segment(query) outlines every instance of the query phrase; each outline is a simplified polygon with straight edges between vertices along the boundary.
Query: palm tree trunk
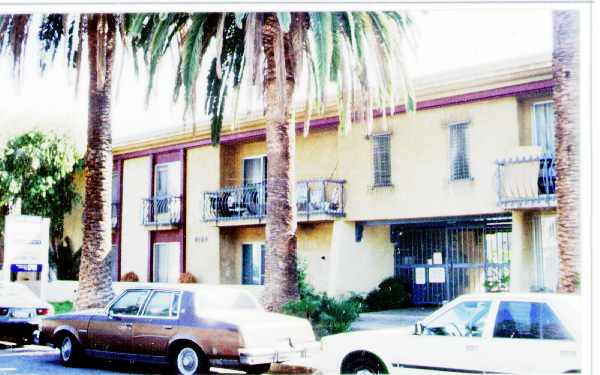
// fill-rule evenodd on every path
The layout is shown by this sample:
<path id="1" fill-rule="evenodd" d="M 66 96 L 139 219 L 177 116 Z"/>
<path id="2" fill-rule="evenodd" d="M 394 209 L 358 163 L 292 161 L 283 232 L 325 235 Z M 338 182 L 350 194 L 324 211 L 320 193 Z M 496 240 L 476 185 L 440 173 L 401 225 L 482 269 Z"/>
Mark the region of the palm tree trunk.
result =
<path id="1" fill-rule="evenodd" d="M 267 201 L 265 275 L 265 289 L 263 300 L 266 309 L 273 311 L 280 311 L 282 305 L 291 299 L 298 298 L 297 275 L 297 260 L 296 256 L 297 242 L 296 232 L 297 227 L 294 190 L 295 192 L 295 125 L 290 123 L 290 114 L 291 98 L 294 88 L 293 61 L 289 35 L 284 35 L 285 73 L 283 79 L 277 80 L 277 70 L 284 61 L 278 57 L 278 40 L 282 32 L 275 15 L 266 16 L 263 28 L 263 45 L 267 61 L 264 81 L 267 154 Z M 281 86 L 282 80 L 284 85 L 283 96 Z"/>
<path id="2" fill-rule="evenodd" d="M 555 82 L 553 97 L 555 107 L 557 176 L 558 238 L 560 267 L 559 274 L 559 292 L 576 292 L 578 285 L 578 278 L 577 265 L 580 251 L 579 232 L 579 121 L 579 106 L 578 85 L 579 81 L 578 22 L 578 15 L 576 11 L 554 11 L 553 16 L 554 41 L 553 56 L 553 74 Z"/>
<path id="3" fill-rule="evenodd" d="M 116 21 L 114 15 L 88 15 L 88 32 L 89 62 L 90 70 L 88 116 L 88 141 L 85 159 L 85 201 L 83 215 L 84 234 L 79 279 L 79 286 L 75 304 L 77 309 L 82 309 L 105 306 L 113 296 L 111 275 L 108 258 L 111 243 L 110 210 L 112 171 L 111 106 L 111 90 Z"/>

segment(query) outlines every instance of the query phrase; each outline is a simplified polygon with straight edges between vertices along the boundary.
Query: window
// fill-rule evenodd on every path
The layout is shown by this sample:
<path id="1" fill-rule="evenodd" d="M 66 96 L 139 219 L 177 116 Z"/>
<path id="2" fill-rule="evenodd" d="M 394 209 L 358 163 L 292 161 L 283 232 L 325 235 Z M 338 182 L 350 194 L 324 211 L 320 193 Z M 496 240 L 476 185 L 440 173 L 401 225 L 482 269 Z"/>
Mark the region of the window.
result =
<path id="1" fill-rule="evenodd" d="M 112 279 L 114 281 L 118 281 L 118 263 L 117 252 L 117 248 L 116 244 L 111 246 L 111 251 L 109 257 L 110 266 Z"/>
<path id="2" fill-rule="evenodd" d="M 486 320 L 490 309 L 491 303 L 482 301 L 469 301 L 461 303 L 447 311 L 437 318 L 427 324 L 424 328 L 424 335 L 453 336 L 481 337 L 483 333 Z"/>
<path id="3" fill-rule="evenodd" d="M 383 186 L 391 186 L 391 163 L 390 146 L 391 148 L 390 140 L 391 134 L 372 135 L 373 149 L 374 175 L 374 187 Z"/>
<path id="4" fill-rule="evenodd" d="M 114 171 L 112 177 L 112 203 L 118 203 L 119 201 L 119 176 L 118 172 Z"/>
<path id="5" fill-rule="evenodd" d="M 111 306 L 110 311 L 112 314 L 119 315 L 137 315 L 145 300 L 147 295 L 148 295 L 148 291 L 142 290 L 136 290 L 132 291 L 127 291 Z"/>
<path id="6" fill-rule="evenodd" d="M 535 290 L 555 291 L 558 285 L 559 263 L 556 221 L 556 215 L 536 215 L 532 217 L 533 248 L 534 262 L 535 267 L 534 270 Z"/>
<path id="7" fill-rule="evenodd" d="M 257 184 L 265 182 L 267 178 L 267 160 L 266 156 L 261 156 L 259 157 L 247 158 L 243 160 L 243 185 Z"/>
<path id="8" fill-rule="evenodd" d="M 180 250 L 179 243 L 155 243 L 153 251 L 153 282 L 176 283 L 180 273 Z"/>
<path id="9" fill-rule="evenodd" d="M 142 316 L 164 317 L 175 317 L 178 315 L 179 293 L 175 292 L 158 291 L 153 293 L 148 302 Z"/>
<path id="10" fill-rule="evenodd" d="M 242 284 L 260 285 L 264 284 L 264 270 L 265 248 L 264 244 L 242 244 Z"/>
<path id="11" fill-rule="evenodd" d="M 534 145 L 540 146 L 545 154 L 554 154 L 555 146 L 554 114 L 553 103 L 551 101 L 547 102 L 534 103 L 532 108 L 533 120 L 532 122 L 533 126 L 532 132 L 533 138 L 532 140 Z"/>
<path id="12" fill-rule="evenodd" d="M 467 137 L 468 123 L 458 123 L 449 125 L 449 139 L 450 143 L 449 147 L 450 155 L 450 181 L 462 180 L 471 178 L 468 154 L 468 146 Z"/>
<path id="13" fill-rule="evenodd" d="M 157 164 L 155 167 L 154 195 L 155 199 L 155 210 L 156 214 L 168 214 L 177 208 L 173 206 L 176 202 L 171 201 L 170 197 L 181 195 L 181 170 L 179 161 L 167 163 Z"/>
<path id="14" fill-rule="evenodd" d="M 569 338 L 568 334 L 552 310 L 544 303 L 518 302 L 501 302 L 499 308 L 496 320 L 494 332 L 494 337 L 499 338 L 534 339 L 561 340 Z"/>

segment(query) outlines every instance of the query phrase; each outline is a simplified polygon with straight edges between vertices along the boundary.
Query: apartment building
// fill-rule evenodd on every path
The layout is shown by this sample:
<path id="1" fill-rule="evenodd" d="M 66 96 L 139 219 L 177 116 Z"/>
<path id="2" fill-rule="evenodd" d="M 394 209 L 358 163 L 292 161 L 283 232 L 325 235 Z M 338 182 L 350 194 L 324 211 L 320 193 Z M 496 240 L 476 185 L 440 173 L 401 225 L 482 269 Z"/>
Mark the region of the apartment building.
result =
<path id="1" fill-rule="evenodd" d="M 467 292 L 509 288 L 516 291 L 556 288 L 558 274 L 552 88 L 551 58 L 535 57 L 438 75 L 417 81 L 418 112 L 406 114 L 402 105 L 385 116 L 377 111 L 374 132 L 368 136 L 365 124 L 356 123 L 348 136 L 339 134 L 336 107 L 329 107 L 324 115 L 313 119 L 309 136 L 297 135 L 295 160 L 299 258 L 306 264 L 308 281 L 319 290 L 335 295 L 351 292 L 368 292 L 387 276 L 400 275 L 410 286 L 414 304 L 437 304 Z M 114 144 L 113 213 L 113 260 L 115 280 L 130 270 L 138 274 L 142 281 L 175 282 L 181 272 L 192 272 L 202 283 L 263 284 L 266 205 L 265 183 L 267 166 L 264 121 L 260 116 L 248 117 L 234 130 L 225 131 L 219 148 L 211 146 L 208 124 L 200 124 L 196 131 L 180 129 Z M 299 132 L 303 120 L 301 110 L 297 115 Z"/>

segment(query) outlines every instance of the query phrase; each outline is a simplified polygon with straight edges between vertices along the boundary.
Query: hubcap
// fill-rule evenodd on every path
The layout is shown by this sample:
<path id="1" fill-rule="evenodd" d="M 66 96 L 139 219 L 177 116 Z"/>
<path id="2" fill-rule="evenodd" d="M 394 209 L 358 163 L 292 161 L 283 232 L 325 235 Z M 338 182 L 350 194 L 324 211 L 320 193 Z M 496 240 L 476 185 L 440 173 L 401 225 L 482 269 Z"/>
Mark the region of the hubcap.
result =
<path id="1" fill-rule="evenodd" d="M 199 360 L 198 356 L 194 350 L 190 348 L 183 348 L 179 353 L 177 359 L 177 367 L 180 373 L 185 375 L 189 375 L 193 374 L 197 371 L 199 364 Z"/>
<path id="2" fill-rule="evenodd" d="M 366 375 L 375 374 L 369 369 L 360 369 L 355 373 L 358 375 Z"/>
<path id="3" fill-rule="evenodd" d="M 69 361 L 72 351 L 72 343 L 70 337 L 66 336 L 63 340 L 61 347 L 61 354 L 62 358 L 65 362 Z"/>

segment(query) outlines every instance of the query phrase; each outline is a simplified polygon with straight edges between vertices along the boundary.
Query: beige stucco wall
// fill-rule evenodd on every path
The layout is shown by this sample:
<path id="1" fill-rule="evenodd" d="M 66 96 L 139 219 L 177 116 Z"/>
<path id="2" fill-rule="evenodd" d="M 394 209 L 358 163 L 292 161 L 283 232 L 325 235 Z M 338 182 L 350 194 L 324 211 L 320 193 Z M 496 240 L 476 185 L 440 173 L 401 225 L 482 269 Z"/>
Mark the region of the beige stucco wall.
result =
<path id="1" fill-rule="evenodd" d="M 122 233 L 121 250 L 121 276 L 130 271 L 134 271 L 139 277 L 141 281 L 148 281 L 149 243 L 149 231 L 142 226 L 141 219 L 142 200 L 150 195 L 150 157 L 143 157 L 125 160 L 123 166 L 122 207 L 122 224 L 121 229 Z"/>
<path id="2" fill-rule="evenodd" d="M 368 226 L 364 228 L 362 241 L 355 242 L 355 224 L 347 221 L 335 221 L 333 225 L 328 288 L 327 292 L 331 295 L 340 295 L 352 292 L 368 292 L 375 288 L 385 278 L 393 275 L 394 271 L 393 253 L 394 253 L 393 245 L 390 241 L 390 229 L 388 225 L 376 226 Z"/>
<path id="3" fill-rule="evenodd" d="M 463 215 L 502 212 L 496 203 L 495 161 L 519 145 L 518 108 L 516 99 L 513 97 L 421 111 L 413 114 L 405 114 L 387 119 L 391 133 L 391 167 L 393 187 L 372 188 L 373 180 L 372 142 L 364 137 L 364 126 L 356 125 L 349 136 L 339 138 L 340 173 L 347 181 L 346 211 L 348 220 L 371 220 Z M 447 123 L 469 121 L 467 140 L 472 179 L 450 182 L 449 131 Z M 382 131 L 382 121 L 378 120 L 374 131 Z"/>
<path id="4" fill-rule="evenodd" d="M 202 216 L 202 205 L 204 192 L 219 189 L 220 173 L 219 148 L 210 147 L 192 148 L 187 151 L 186 202 L 186 270 L 196 276 L 200 283 L 220 283 L 220 267 L 219 250 L 220 246 L 219 229 L 211 223 L 204 222 Z"/>
<path id="5" fill-rule="evenodd" d="M 72 251 L 75 252 L 80 249 L 83 243 L 83 227 L 82 223 L 83 205 L 85 194 L 85 179 L 82 171 L 74 175 L 74 181 L 76 188 L 80 195 L 82 201 L 78 204 L 75 204 L 70 212 L 64 218 L 64 237 L 69 237 L 72 245 Z"/>

